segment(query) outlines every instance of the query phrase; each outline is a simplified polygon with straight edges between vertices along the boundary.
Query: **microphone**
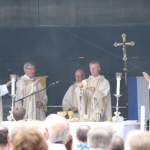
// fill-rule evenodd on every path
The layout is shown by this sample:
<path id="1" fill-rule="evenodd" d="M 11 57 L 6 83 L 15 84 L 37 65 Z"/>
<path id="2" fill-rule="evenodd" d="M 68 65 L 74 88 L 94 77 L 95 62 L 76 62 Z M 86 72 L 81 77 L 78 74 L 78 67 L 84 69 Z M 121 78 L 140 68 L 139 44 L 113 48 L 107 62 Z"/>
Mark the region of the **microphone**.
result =
<path id="1" fill-rule="evenodd" d="M 27 98 L 38 93 L 39 93 L 43 91 L 47 91 L 50 87 L 55 86 L 55 85 L 60 83 L 60 81 L 56 81 L 51 83 L 47 86 L 47 87 L 40 90 L 34 92 L 22 98 L 15 101 L 15 102 L 22 101 Z"/>
<path id="2" fill-rule="evenodd" d="M 51 83 L 49 84 L 51 85 L 55 85 L 60 83 L 60 81 L 55 81 Z"/>
<path id="3" fill-rule="evenodd" d="M 59 84 L 61 82 L 59 81 L 55 81 L 55 84 Z"/>
<path id="4" fill-rule="evenodd" d="M 55 81 L 53 82 L 52 82 L 48 85 L 46 89 L 47 89 L 52 86 L 54 86 L 60 83 L 60 81 Z"/>

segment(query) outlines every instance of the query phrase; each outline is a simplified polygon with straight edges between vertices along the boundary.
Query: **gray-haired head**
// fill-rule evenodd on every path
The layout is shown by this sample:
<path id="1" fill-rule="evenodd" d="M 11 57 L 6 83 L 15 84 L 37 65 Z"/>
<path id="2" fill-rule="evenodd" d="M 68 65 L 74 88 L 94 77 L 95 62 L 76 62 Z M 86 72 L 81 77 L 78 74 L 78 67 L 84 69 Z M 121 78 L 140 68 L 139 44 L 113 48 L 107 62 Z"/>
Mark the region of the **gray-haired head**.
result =
<path id="1" fill-rule="evenodd" d="M 112 141 L 110 145 L 110 148 L 108 149 L 113 150 L 124 150 L 124 141 L 120 136 L 116 135 L 114 137 L 113 135 Z"/>
<path id="2" fill-rule="evenodd" d="M 23 69 L 25 70 L 26 69 L 30 66 L 33 66 L 35 69 L 35 64 L 31 62 L 28 62 L 24 63 Z"/>
<path id="3" fill-rule="evenodd" d="M 99 61 L 95 60 L 91 60 L 93 61 L 90 61 L 89 65 L 96 64 L 100 66 L 100 65 Z"/>
<path id="4" fill-rule="evenodd" d="M 104 128 L 100 127 L 96 127 L 92 129 L 88 132 L 87 140 L 89 147 L 91 150 L 94 149 L 104 150 L 108 149 L 109 146 L 111 142 L 112 138 L 112 132 Z"/>
<path id="5" fill-rule="evenodd" d="M 24 65 L 24 72 L 28 77 L 33 78 L 35 76 L 36 68 L 35 70 L 35 65 L 34 64 L 30 62 L 26 62 Z"/>
<path id="6" fill-rule="evenodd" d="M 49 139 L 51 143 L 55 143 L 59 142 L 64 143 L 66 138 L 69 134 L 69 125 L 68 121 L 64 118 L 60 116 L 55 114 L 52 114 L 48 116 L 45 121 L 45 125 L 48 131 L 49 137 Z"/>
<path id="7" fill-rule="evenodd" d="M 134 131 L 130 131 L 127 137 L 127 139 L 125 143 L 125 150 L 150 150 L 150 132 L 146 131 L 136 130 L 132 130 Z"/>

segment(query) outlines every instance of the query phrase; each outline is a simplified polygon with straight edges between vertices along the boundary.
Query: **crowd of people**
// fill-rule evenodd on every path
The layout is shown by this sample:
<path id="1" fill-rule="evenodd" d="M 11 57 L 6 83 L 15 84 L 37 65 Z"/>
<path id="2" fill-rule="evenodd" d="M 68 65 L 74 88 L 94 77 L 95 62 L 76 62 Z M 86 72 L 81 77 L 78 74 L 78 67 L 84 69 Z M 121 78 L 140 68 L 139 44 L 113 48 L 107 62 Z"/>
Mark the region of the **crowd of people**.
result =
<path id="1" fill-rule="evenodd" d="M 13 121 L 3 122 L 0 123 L 0 150 L 150 150 L 150 132 L 146 131 L 142 131 L 138 130 L 130 131 L 126 139 L 120 136 L 113 130 L 113 126 L 106 126 L 104 121 L 104 126 L 97 124 L 97 126 L 90 126 L 87 121 L 87 125 L 79 125 L 74 134 L 71 129 L 71 123 L 65 118 L 56 114 L 51 114 L 46 117 L 46 107 L 48 98 L 45 91 L 43 92 L 37 93 L 27 98 L 23 101 L 16 101 L 12 114 L 13 116 Z M 75 83 L 70 86 L 63 99 L 62 103 L 64 111 L 73 111 L 77 116 L 88 115 L 89 120 L 106 121 L 111 120 L 111 109 L 110 88 L 109 81 L 101 74 L 101 67 L 98 61 L 93 61 L 89 63 L 89 67 L 91 75 L 85 80 L 85 74 L 83 70 L 79 69 L 75 71 Z M 31 63 L 25 63 L 24 68 L 24 74 L 17 82 L 17 90 L 16 95 L 17 99 L 21 99 L 32 93 L 39 91 L 41 89 L 41 83 L 35 77 L 35 66 Z M 9 81 L 6 85 L 1 85 L 0 90 L 0 97 L 8 93 L 7 86 L 11 86 Z M 146 74 L 143 76 L 149 80 L 150 77 Z M 2 113 L 0 113 L 0 120 L 2 120 Z M 96 118 L 92 118 L 96 116 Z"/>
<path id="2" fill-rule="evenodd" d="M 111 126 L 98 126 L 93 127 L 88 125 L 81 125 L 77 128 L 75 136 L 72 133 L 70 129 L 70 124 L 67 119 L 63 117 L 56 114 L 51 114 L 43 121 L 25 121 L 25 110 L 16 108 L 13 113 L 14 121 L 8 122 L 5 124 L 1 123 L 0 128 L 0 150 L 150 150 L 150 132 L 137 130 L 130 131 L 128 135 L 126 141 L 114 132 Z"/>

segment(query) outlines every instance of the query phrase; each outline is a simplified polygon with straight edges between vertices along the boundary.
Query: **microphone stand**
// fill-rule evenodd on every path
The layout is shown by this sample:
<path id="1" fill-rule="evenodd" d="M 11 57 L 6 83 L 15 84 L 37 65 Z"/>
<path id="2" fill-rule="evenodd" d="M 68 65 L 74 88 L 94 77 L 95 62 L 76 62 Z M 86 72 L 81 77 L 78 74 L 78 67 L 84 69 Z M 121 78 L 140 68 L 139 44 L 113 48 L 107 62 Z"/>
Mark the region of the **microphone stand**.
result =
<path id="1" fill-rule="evenodd" d="M 34 92 L 26 96 L 15 101 L 15 103 L 21 101 L 22 101 L 27 98 L 31 96 L 42 92 L 42 91 L 46 91 L 51 87 L 57 84 L 59 84 L 59 81 L 55 81 L 55 82 L 50 83 L 47 87 L 40 90 Z"/>

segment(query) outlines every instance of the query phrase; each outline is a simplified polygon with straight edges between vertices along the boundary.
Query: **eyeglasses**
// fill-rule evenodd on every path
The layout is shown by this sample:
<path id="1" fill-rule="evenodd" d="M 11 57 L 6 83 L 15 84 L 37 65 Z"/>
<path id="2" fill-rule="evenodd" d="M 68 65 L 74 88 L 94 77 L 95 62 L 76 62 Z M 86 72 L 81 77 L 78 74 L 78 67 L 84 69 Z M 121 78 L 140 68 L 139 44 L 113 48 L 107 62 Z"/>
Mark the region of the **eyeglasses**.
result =
<path id="1" fill-rule="evenodd" d="M 25 69 L 30 70 L 34 70 L 36 69 L 31 67 L 30 69 L 29 67 Z"/>

